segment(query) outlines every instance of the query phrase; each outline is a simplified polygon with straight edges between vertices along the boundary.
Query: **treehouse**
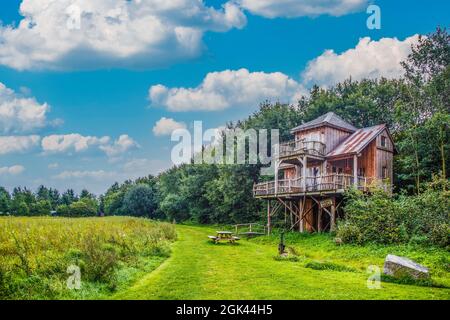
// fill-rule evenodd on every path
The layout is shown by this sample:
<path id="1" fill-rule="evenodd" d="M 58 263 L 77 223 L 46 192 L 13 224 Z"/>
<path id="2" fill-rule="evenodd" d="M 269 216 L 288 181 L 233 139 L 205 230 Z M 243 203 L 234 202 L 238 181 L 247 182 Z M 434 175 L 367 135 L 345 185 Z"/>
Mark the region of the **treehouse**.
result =
<path id="1" fill-rule="evenodd" d="M 358 129 L 335 114 L 330 112 L 312 121 L 303 124 L 291 130 L 294 140 L 280 144 L 275 159 L 275 180 L 256 184 L 253 189 L 254 197 L 267 200 L 267 211 L 268 227 L 270 231 L 271 219 L 274 215 L 284 213 L 285 222 L 293 230 L 314 232 L 331 231 L 335 229 L 336 219 L 342 216 L 341 207 L 344 192 L 347 188 L 354 187 L 366 192 L 371 184 L 377 183 L 387 190 L 390 190 L 393 177 L 393 158 L 395 147 L 388 129 L 384 124 Z"/>

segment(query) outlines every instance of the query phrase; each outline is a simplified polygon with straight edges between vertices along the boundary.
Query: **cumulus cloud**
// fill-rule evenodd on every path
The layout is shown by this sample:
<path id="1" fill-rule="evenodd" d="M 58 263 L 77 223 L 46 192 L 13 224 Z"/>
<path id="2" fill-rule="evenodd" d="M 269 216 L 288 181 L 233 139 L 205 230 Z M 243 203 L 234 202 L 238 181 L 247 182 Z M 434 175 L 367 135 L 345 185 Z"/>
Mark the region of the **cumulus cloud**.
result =
<path id="1" fill-rule="evenodd" d="M 0 155 L 3 155 L 13 153 L 21 153 L 29 151 L 38 146 L 40 142 L 40 136 L 36 135 L 31 135 L 29 136 L 0 136 Z"/>
<path id="2" fill-rule="evenodd" d="M 53 178 L 58 179 L 64 180 L 69 179 L 82 179 L 89 178 L 98 180 L 108 178 L 114 177 L 116 174 L 113 172 L 109 172 L 102 170 L 98 170 L 96 171 L 64 171 L 57 175 L 54 175 Z"/>
<path id="3" fill-rule="evenodd" d="M 50 106 L 46 103 L 40 104 L 33 98 L 24 97 L 10 89 L 0 82 L 0 133 L 19 133 L 28 132 L 45 127 L 47 124 L 47 114 L 50 110 Z M 1 38 L 0 36 L 0 49 L 1 47 Z"/>
<path id="4" fill-rule="evenodd" d="M 103 151 L 109 156 L 111 157 L 119 155 L 124 153 L 131 149 L 138 148 L 139 146 L 132 138 L 127 135 L 121 135 L 113 144 L 109 145 L 101 145 L 99 148 Z"/>
<path id="5" fill-rule="evenodd" d="M 270 18 L 282 17 L 291 18 L 305 16 L 313 16 L 323 15 L 340 16 L 361 10 L 368 5 L 369 0 L 286 0 L 238 0 L 238 3 L 244 8 L 254 14 Z"/>
<path id="6" fill-rule="evenodd" d="M 400 62 L 406 59 L 411 50 L 411 45 L 417 42 L 419 35 L 414 35 L 402 41 L 395 38 L 383 38 L 378 41 L 371 40 L 369 37 L 362 38 L 355 48 L 350 49 L 340 54 L 335 53 L 333 50 L 327 50 L 320 56 L 309 62 L 302 76 L 305 83 L 316 84 L 323 86 L 332 85 L 351 76 L 355 80 L 360 80 L 364 78 L 377 78 L 381 77 L 392 78 L 398 78 L 402 76 L 404 72 Z"/>
<path id="7" fill-rule="evenodd" d="M 131 149 L 139 147 L 139 146 L 132 138 L 125 134 L 120 136 L 117 140 L 111 142 L 111 137 L 107 136 L 100 137 L 92 136 L 84 136 L 77 133 L 61 135 L 51 135 L 43 138 L 41 144 L 43 152 L 47 154 L 56 153 L 66 153 L 68 154 L 85 152 L 92 149 L 100 150 L 110 157 L 117 156 L 126 152 Z"/>
<path id="8" fill-rule="evenodd" d="M 230 2 L 217 9 L 205 5 L 203 1 L 193 0 L 164 1 L 158 0 L 135 0 L 131 1 L 99 0 L 94 1 L 76 0 L 23 0 L 20 6 L 20 13 L 23 17 L 17 27 L 11 26 L 0 27 L 0 64 L 20 70 L 39 69 L 93 69 L 109 67 L 148 68 L 164 65 L 182 59 L 197 57 L 202 51 L 202 36 L 207 31 L 224 32 L 233 28 L 242 28 L 246 23 L 246 18 L 237 4 Z"/>
<path id="9" fill-rule="evenodd" d="M 171 135 L 174 130 L 178 129 L 182 129 L 186 128 L 186 124 L 183 122 L 178 122 L 171 118 L 162 117 L 160 120 L 158 120 L 152 130 L 153 132 L 156 136 Z"/>
<path id="10" fill-rule="evenodd" d="M 149 90 L 149 99 L 152 105 L 166 107 L 172 111 L 182 111 L 199 110 L 210 111 L 221 110 L 233 107 L 253 107 L 257 104 L 267 99 L 270 100 L 284 102 L 293 102 L 305 91 L 302 85 L 280 72 L 271 73 L 259 72 L 250 72 L 246 69 L 238 70 L 227 70 L 219 72 L 208 73 L 200 85 L 194 88 L 168 88 L 160 84 L 152 86 Z"/>
<path id="11" fill-rule="evenodd" d="M 7 175 L 5 174 L 12 175 L 17 175 L 22 173 L 25 169 L 23 166 L 19 165 L 13 165 L 15 166 L 5 167 L 0 167 L 0 175 Z"/>
<path id="12" fill-rule="evenodd" d="M 82 152 L 87 150 L 91 147 L 96 146 L 105 145 L 110 142 L 110 137 L 106 136 L 102 137 L 88 136 L 83 136 L 79 134 L 68 134 L 66 135 L 53 135 L 47 136 L 42 139 L 42 150 L 47 153 L 77 152 Z"/>

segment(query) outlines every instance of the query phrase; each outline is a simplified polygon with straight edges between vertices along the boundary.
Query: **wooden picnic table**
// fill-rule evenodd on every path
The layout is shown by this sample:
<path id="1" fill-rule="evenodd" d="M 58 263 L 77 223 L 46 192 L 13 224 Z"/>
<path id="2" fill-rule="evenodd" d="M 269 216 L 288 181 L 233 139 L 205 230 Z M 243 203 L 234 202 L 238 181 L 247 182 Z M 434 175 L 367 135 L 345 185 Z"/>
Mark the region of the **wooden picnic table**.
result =
<path id="1" fill-rule="evenodd" d="M 216 244 L 220 242 L 221 241 L 227 241 L 231 243 L 235 243 L 235 241 L 240 240 L 240 238 L 233 235 L 233 232 L 227 231 L 216 231 L 217 235 L 215 236 L 208 236 L 208 238 L 209 238 L 215 242 Z"/>

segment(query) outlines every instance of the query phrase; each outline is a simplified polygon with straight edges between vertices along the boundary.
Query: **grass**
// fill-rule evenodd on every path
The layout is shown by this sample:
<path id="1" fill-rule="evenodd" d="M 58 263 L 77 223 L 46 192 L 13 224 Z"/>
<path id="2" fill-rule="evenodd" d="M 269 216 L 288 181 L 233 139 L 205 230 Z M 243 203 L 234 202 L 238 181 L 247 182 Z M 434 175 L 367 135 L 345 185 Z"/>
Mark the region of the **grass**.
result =
<path id="1" fill-rule="evenodd" d="M 443 249 L 414 246 L 370 246 L 335 245 L 329 234 L 287 234 L 285 238 L 289 254 L 285 259 L 277 256 L 278 235 L 239 241 L 236 245 L 222 243 L 215 245 L 206 236 L 215 233 L 216 229 L 209 227 L 176 225 L 177 241 L 173 225 L 153 222 L 143 219 L 111 217 L 107 218 L 73 219 L 49 218 L 0 218 L 0 292 L 1 298 L 52 299 L 223 299 L 446 299 L 450 299 L 449 253 Z M 432 280 L 425 283 L 388 280 L 381 283 L 381 289 L 369 289 L 366 284 L 369 275 L 366 271 L 369 265 L 374 265 L 382 268 L 384 257 L 389 253 L 406 256 L 430 268 Z M 84 278 L 82 290 L 68 290 L 65 286 L 67 264 L 76 262 L 81 266 Z"/>
<path id="2" fill-rule="evenodd" d="M 429 266 L 434 277 L 448 287 L 449 283 L 448 270 L 448 252 L 442 249 L 429 248 L 368 246 L 362 247 L 345 245 L 336 247 L 329 235 L 306 235 L 294 234 L 286 236 L 287 245 L 292 246 L 298 255 L 298 259 L 290 260 L 276 259 L 278 236 L 242 240 L 236 245 L 222 244 L 214 245 L 205 237 L 209 234 L 214 234 L 214 229 L 204 227 L 178 226 L 179 240 L 173 246 L 173 254 L 158 269 L 137 281 L 133 286 L 114 295 L 114 299 L 450 299 L 450 288 L 427 287 L 405 284 L 382 282 L 381 289 L 367 289 L 367 281 L 369 274 L 365 271 L 370 264 L 382 267 L 384 257 L 387 253 L 404 254 Z"/>
<path id="3" fill-rule="evenodd" d="M 175 228 L 171 224 L 153 222 L 146 219 L 123 217 L 93 218 L 85 218 L 23 217 L 1 217 L 0 222 L 0 299 L 89 299 L 107 297 L 113 292 L 126 288 L 138 278 L 158 267 L 169 255 L 170 250 L 169 243 L 176 238 Z M 66 284 L 68 277 L 67 269 L 71 264 L 79 267 L 82 284 L 80 290 L 69 290 Z"/>

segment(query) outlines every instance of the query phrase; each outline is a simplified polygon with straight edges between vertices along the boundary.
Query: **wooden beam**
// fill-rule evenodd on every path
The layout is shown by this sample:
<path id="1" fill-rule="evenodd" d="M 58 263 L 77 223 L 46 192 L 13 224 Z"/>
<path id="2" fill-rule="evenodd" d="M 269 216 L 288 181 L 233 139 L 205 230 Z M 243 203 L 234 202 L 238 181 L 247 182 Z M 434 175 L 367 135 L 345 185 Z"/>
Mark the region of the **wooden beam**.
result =
<path id="1" fill-rule="evenodd" d="M 268 200 L 267 203 L 267 231 L 268 235 L 270 235 L 271 229 L 271 221 L 270 217 L 271 215 L 270 200 Z"/>
<path id="2" fill-rule="evenodd" d="M 318 232 L 321 232 L 322 230 L 322 209 L 320 205 L 319 204 L 318 215 Z"/>
<path id="3" fill-rule="evenodd" d="M 358 159 L 357 155 L 354 155 L 353 160 L 353 168 L 354 184 L 355 188 L 358 188 Z"/>
<path id="4" fill-rule="evenodd" d="M 333 197 L 333 204 L 331 208 L 331 213 L 330 230 L 332 232 L 334 232 L 336 228 L 336 204 L 335 197 Z"/>

